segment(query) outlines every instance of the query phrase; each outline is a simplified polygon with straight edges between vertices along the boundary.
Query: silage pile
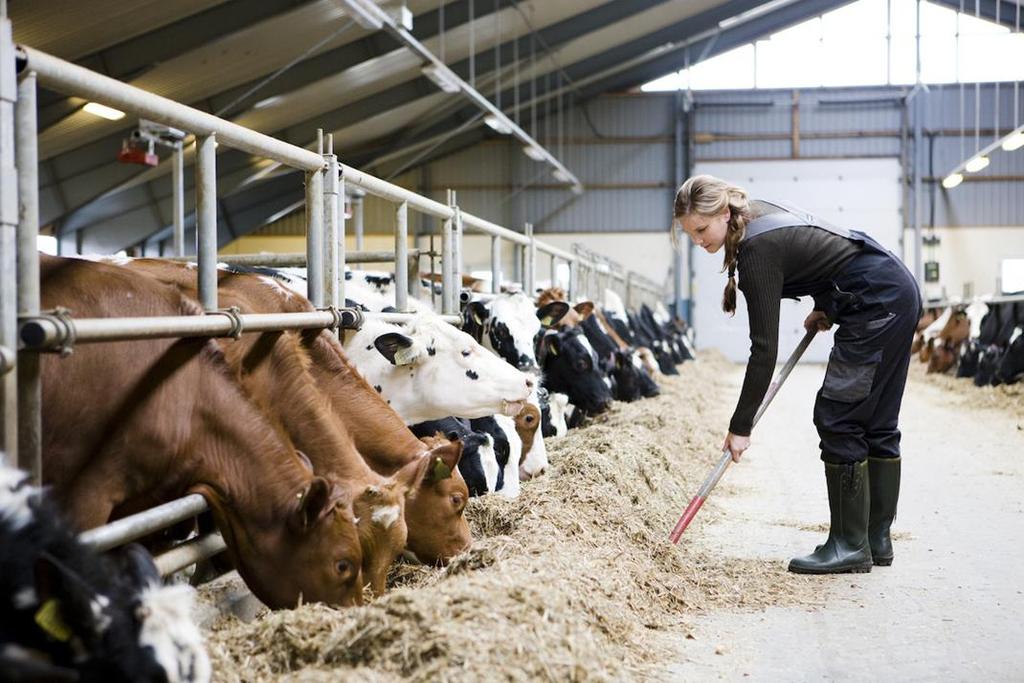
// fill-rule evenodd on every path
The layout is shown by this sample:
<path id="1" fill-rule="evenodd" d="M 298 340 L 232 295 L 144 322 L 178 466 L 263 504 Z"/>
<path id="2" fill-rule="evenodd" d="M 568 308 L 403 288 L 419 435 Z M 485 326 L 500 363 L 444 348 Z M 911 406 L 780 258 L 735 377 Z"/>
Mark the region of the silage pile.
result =
<path id="1" fill-rule="evenodd" d="M 1008 385 L 976 387 L 971 378 L 958 378 L 953 374 L 926 374 L 926 364 L 911 359 L 910 379 L 938 387 L 949 394 L 957 404 L 972 408 L 987 408 L 1007 411 L 1024 422 L 1024 382 Z"/>
<path id="2" fill-rule="evenodd" d="M 552 466 L 544 476 L 524 484 L 521 497 L 511 501 L 495 496 L 472 500 L 468 512 L 476 541 L 471 549 L 443 569 L 400 564 L 392 573 L 389 594 L 363 607 L 336 611 L 315 604 L 269 614 L 248 625 L 226 618 L 214 626 L 208 638 L 217 680 L 510 681 L 633 680 L 657 675 L 660 666 L 681 656 L 691 620 L 706 609 L 818 602 L 813 585 L 793 580 L 781 563 L 735 559 L 716 554 L 712 537 L 703 535 L 716 514 L 713 498 L 677 547 L 667 541 L 669 531 L 715 461 L 722 430 L 718 420 L 710 419 L 716 397 L 731 395 L 723 381 L 734 369 L 718 356 L 703 356 L 700 362 L 683 364 L 680 377 L 663 380 L 661 397 L 631 404 L 617 404 L 611 413 L 562 438 L 547 440 Z"/>

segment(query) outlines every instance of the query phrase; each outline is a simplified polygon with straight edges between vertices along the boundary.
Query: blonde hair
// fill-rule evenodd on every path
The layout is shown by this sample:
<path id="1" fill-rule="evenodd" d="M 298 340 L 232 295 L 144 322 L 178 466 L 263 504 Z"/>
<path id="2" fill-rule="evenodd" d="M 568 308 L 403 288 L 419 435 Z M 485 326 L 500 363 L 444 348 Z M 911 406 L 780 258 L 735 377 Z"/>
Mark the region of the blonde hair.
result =
<path id="1" fill-rule="evenodd" d="M 728 281 L 723 294 L 722 308 L 726 313 L 734 313 L 736 305 L 736 288 L 735 271 L 740 243 L 744 236 L 747 223 L 750 218 L 749 200 L 746 190 L 710 175 L 697 175 L 686 180 L 677 192 L 674 203 L 674 221 L 671 235 L 673 246 L 680 248 L 682 227 L 680 222 L 683 216 L 694 214 L 710 217 L 720 214 L 728 207 L 730 212 L 724 245 L 725 249 L 722 272 L 728 271 Z"/>

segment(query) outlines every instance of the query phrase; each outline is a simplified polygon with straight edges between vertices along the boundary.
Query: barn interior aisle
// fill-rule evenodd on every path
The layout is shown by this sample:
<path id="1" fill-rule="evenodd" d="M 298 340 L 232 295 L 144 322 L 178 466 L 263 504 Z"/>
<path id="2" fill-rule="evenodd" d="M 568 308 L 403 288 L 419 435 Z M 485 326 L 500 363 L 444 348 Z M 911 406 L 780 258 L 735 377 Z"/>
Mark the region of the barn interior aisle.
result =
<path id="1" fill-rule="evenodd" d="M 777 606 L 755 611 L 722 610 L 705 612 L 694 624 L 691 638 L 678 645 L 679 660 L 667 676 L 674 680 L 872 680 L 896 670 L 904 680 L 1011 680 L 1019 677 L 1019 647 L 1024 631 L 1018 616 L 1024 609 L 1024 592 L 1015 577 L 1024 558 L 1024 501 L 1020 495 L 1024 469 L 1024 415 L 1015 403 L 980 401 L 974 385 L 956 394 L 914 363 L 901 416 L 903 435 L 903 487 L 894 531 L 895 561 L 892 567 L 875 567 L 871 573 L 814 577 L 783 575 L 780 587 L 821 587 L 823 602 L 817 606 Z M 740 465 L 732 467 L 714 496 L 718 515 L 694 524 L 702 529 L 698 542 L 735 559 L 769 559 L 781 563 L 810 551 L 827 534 L 827 506 L 811 413 L 815 393 L 824 375 L 823 365 L 802 365 L 797 368 L 754 433 L 755 443 Z M 742 379 L 742 365 L 729 377 L 736 392 Z M 723 404 L 718 423 L 724 424 L 731 405 Z"/>

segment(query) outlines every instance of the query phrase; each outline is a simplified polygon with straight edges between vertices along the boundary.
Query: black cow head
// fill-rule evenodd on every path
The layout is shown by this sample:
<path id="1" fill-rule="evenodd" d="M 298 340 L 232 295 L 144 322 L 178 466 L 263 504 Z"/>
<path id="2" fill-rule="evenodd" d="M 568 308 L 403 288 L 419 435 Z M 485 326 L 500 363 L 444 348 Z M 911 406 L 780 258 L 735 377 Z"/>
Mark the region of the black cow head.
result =
<path id="1" fill-rule="evenodd" d="M 995 373 L 997 379 L 1006 384 L 1014 384 L 1024 376 L 1024 332 L 1024 328 L 1018 327 L 1008 348 L 1001 358 Z"/>
<path id="2" fill-rule="evenodd" d="M 597 361 L 579 327 L 556 332 L 551 330 L 543 336 L 539 346 L 538 359 L 544 372 L 544 386 L 550 391 L 555 391 L 567 394 L 571 403 L 587 413 L 598 413 L 608 408 L 612 400 L 611 390 L 604 380 L 597 367 Z"/>

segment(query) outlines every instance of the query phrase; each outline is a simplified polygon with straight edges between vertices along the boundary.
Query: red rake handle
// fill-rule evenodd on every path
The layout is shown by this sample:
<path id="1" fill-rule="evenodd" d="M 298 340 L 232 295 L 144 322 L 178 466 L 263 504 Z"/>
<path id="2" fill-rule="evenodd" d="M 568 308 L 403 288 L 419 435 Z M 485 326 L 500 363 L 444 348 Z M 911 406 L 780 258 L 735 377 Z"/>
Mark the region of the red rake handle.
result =
<path id="1" fill-rule="evenodd" d="M 721 478 L 732 461 L 730 451 L 726 447 L 718 463 L 705 480 L 700 489 L 687 506 L 671 533 L 669 538 L 672 543 L 676 544 Z M 767 408 L 818 331 L 814 329 L 807 332 L 769 388 L 753 420 L 755 426 Z"/>

